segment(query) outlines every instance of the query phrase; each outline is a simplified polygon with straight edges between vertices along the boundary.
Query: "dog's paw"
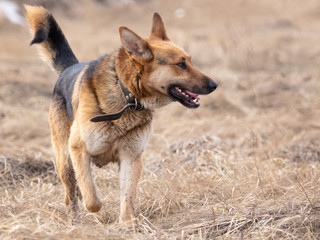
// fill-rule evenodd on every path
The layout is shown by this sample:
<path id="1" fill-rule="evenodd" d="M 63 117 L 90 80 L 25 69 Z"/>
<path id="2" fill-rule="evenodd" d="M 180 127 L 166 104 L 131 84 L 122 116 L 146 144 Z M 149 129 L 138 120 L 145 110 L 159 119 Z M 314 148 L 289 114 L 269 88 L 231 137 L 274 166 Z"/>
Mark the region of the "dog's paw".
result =
<path id="1" fill-rule="evenodd" d="M 90 212 L 95 213 L 93 212 L 97 212 L 101 209 L 102 205 L 102 201 L 100 199 L 96 198 L 94 199 L 90 199 L 90 201 L 85 201 L 85 203 L 84 204 L 86 209 Z"/>

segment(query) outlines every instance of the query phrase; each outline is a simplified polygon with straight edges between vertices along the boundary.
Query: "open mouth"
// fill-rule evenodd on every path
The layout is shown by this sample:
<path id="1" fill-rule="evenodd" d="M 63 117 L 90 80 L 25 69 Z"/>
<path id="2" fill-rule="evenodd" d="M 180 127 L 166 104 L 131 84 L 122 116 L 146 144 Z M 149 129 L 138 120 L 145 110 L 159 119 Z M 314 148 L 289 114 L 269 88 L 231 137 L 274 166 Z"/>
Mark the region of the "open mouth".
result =
<path id="1" fill-rule="evenodd" d="M 200 106 L 200 99 L 198 95 L 199 94 L 194 93 L 180 87 L 176 86 L 171 86 L 168 91 L 170 96 L 175 100 L 178 101 L 185 106 L 189 108 L 196 108 Z"/>

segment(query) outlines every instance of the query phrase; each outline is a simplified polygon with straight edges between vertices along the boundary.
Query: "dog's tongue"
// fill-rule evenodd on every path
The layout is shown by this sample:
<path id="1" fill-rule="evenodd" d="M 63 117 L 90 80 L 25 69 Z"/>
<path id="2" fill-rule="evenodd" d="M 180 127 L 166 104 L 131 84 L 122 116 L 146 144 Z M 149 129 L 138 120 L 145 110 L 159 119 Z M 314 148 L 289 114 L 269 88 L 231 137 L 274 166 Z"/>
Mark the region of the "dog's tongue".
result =
<path id="1" fill-rule="evenodd" d="M 185 90 L 186 93 L 196 99 L 199 99 L 198 94 L 193 93 L 187 90 Z"/>

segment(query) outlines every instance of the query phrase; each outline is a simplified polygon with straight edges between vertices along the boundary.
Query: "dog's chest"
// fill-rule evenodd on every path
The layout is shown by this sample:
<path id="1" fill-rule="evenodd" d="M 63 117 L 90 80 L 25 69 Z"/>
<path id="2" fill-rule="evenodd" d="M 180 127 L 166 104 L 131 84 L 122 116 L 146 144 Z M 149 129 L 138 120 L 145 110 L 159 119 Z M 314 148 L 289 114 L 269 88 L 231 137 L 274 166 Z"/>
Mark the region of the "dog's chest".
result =
<path id="1" fill-rule="evenodd" d="M 120 159 L 121 153 L 127 153 L 124 155 L 134 158 L 141 154 L 145 147 L 147 143 L 151 128 L 150 124 L 149 126 L 140 127 L 130 131 L 120 137 L 112 138 L 111 135 L 98 135 L 94 136 L 91 140 L 96 140 L 91 142 L 87 142 L 87 147 L 91 156 L 91 160 L 96 166 L 101 167 L 111 162 L 117 162 L 122 159 Z"/>
<path id="2" fill-rule="evenodd" d="M 108 122 L 98 126 L 101 127 L 94 127 L 87 131 L 84 137 L 87 151 L 93 156 L 102 155 L 110 153 L 109 155 L 113 155 L 113 158 L 117 158 L 116 156 L 119 151 L 123 149 L 130 148 L 134 148 L 130 151 L 136 151 L 141 152 L 146 144 L 149 133 L 151 129 L 151 123 L 152 117 L 151 113 L 145 114 L 128 112 L 123 115 L 120 121 Z"/>

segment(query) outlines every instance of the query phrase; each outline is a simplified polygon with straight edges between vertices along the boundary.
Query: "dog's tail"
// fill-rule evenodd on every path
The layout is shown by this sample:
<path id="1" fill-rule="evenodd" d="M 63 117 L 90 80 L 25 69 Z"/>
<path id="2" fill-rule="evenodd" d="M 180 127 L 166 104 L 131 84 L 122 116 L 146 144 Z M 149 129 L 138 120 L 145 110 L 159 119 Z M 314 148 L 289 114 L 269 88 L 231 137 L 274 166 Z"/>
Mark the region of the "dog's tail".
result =
<path id="1" fill-rule="evenodd" d="M 63 70 L 72 65 L 78 63 L 78 61 L 71 49 L 61 29 L 49 11 L 44 8 L 40 6 L 36 6 L 24 5 L 26 12 L 26 16 L 34 35 L 34 37 L 30 45 L 39 44 L 41 52 L 45 60 L 60 74 Z"/>

